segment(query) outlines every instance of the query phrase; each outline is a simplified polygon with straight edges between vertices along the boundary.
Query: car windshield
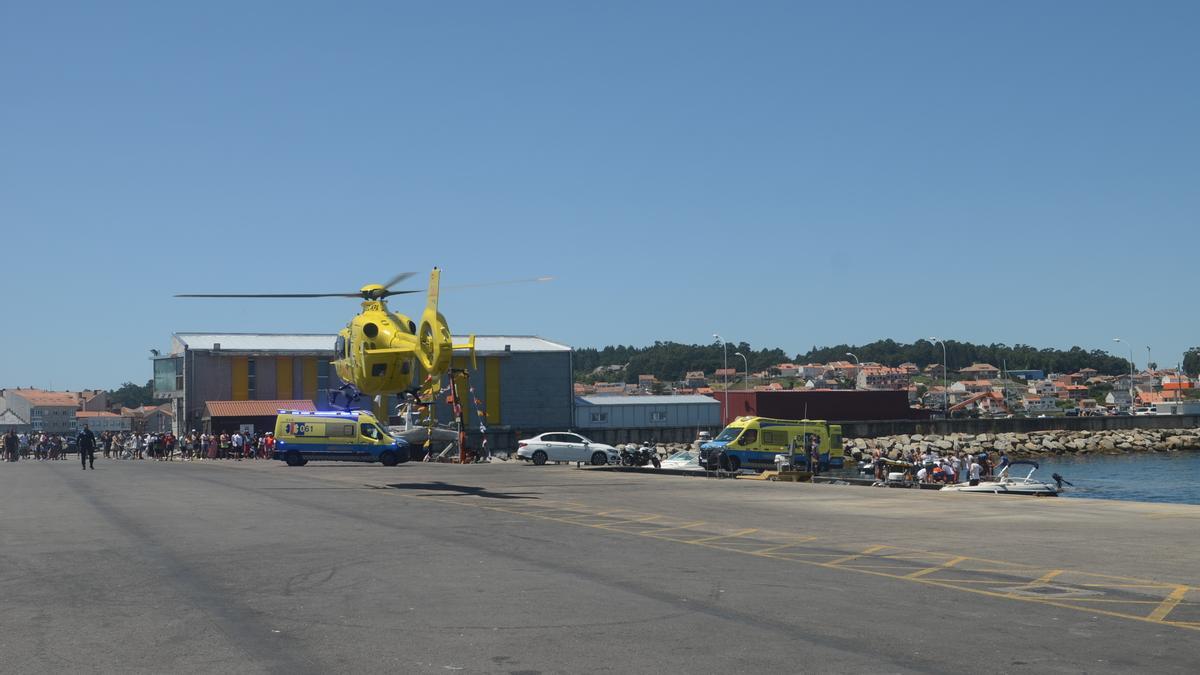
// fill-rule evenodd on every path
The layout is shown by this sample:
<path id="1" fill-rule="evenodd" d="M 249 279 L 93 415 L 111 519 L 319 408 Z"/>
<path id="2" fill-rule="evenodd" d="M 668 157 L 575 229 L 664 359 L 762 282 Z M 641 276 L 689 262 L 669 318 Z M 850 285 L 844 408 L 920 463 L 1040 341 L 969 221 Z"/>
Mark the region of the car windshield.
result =
<path id="1" fill-rule="evenodd" d="M 388 440 L 391 438 L 376 425 L 371 423 L 363 423 L 361 426 L 361 431 L 363 436 L 376 440 Z"/>
<path id="2" fill-rule="evenodd" d="M 745 429 L 742 427 L 735 427 L 731 426 L 724 429 L 714 440 L 720 442 L 731 442 Z"/>

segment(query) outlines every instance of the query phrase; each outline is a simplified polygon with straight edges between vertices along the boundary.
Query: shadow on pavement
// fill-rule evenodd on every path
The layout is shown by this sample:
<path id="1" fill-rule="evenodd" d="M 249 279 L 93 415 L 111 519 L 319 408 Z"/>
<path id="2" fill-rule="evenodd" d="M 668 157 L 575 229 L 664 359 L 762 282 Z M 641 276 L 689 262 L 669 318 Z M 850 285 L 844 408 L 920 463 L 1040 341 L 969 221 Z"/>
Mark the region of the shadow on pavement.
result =
<path id="1" fill-rule="evenodd" d="M 492 499 L 536 499 L 541 493 L 532 492 L 528 493 L 507 493 L 493 492 L 481 487 L 475 486 L 458 485 L 437 481 L 438 482 L 389 484 L 387 487 L 395 489 L 405 490 L 439 492 L 454 494 L 464 496 L 473 496 Z"/>

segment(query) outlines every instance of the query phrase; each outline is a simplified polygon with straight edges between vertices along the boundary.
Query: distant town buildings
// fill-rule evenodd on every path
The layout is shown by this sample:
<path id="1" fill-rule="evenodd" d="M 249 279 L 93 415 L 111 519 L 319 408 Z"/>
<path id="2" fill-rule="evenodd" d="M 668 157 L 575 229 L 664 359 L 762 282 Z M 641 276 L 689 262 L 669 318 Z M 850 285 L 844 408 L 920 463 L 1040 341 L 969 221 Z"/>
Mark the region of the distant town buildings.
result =
<path id="1" fill-rule="evenodd" d="M 12 429 L 25 432 L 72 435 L 86 424 L 95 432 L 114 431 L 161 432 L 170 429 L 173 416 L 169 405 L 108 410 L 110 402 L 107 392 L 95 390 L 71 391 L 49 391 L 32 388 L 0 389 L 0 430 Z"/>

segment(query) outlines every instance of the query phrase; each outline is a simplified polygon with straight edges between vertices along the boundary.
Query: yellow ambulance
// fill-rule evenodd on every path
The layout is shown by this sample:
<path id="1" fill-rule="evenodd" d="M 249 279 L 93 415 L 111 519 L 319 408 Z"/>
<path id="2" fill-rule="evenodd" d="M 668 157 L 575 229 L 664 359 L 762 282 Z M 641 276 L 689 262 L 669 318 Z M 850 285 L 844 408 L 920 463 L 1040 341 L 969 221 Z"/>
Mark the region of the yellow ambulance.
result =
<path id="1" fill-rule="evenodd" d="M 370 412 L 359 410 L 343 412 L 321 411 L 299 411 L 279 410 L 274 433 L 276 439 L 273 458 L 285 462 L 290 466 L 304 466 L 309 460 L 379 462 L 387 467 L 408 461 L 410 457 L 410 445 L 406 440 L 392 437 Z"/>

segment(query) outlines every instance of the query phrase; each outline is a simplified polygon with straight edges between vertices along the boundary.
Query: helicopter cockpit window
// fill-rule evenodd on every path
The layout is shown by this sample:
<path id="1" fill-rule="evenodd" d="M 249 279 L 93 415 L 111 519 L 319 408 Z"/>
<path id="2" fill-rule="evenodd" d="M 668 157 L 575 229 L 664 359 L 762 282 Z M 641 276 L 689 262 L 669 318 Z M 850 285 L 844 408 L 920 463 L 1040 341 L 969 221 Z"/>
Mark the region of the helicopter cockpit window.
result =
<path id="1" fill-rule="evenodd" d="M 346 342 L 343 336 L 339 335 L 336 339 L 335 346 L 335 351 L 340 357 L 344 358 L 346 355 Z"/>

